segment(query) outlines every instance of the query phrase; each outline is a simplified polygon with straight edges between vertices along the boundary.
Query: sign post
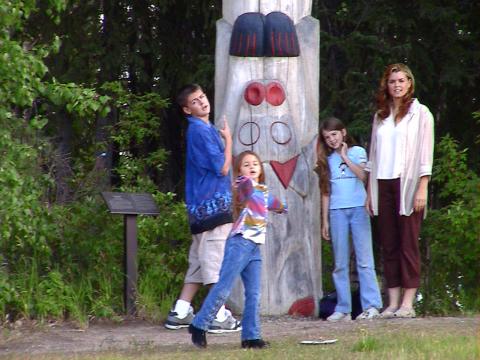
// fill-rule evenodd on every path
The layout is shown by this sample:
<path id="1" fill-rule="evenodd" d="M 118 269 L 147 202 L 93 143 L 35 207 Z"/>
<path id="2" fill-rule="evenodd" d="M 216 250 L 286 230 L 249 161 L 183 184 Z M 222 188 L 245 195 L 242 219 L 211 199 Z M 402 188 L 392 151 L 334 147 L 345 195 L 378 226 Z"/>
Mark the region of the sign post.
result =
<path id="1" fill-rule="evenodd" d="M 125 271 L 124 290 L 124 302 L 127 315 L 135 315 L 136 311 L 137 265 L 136 259 L 138 246 L 137 237 L 137 222 L 136 224 L 137 215 L 159 215 L 159 210 L 151 194 L 145 193 L 130 193 L 108 192 L 102 192 L 102 194 L 111 214 L 124 214 L 124 267 Z"/>

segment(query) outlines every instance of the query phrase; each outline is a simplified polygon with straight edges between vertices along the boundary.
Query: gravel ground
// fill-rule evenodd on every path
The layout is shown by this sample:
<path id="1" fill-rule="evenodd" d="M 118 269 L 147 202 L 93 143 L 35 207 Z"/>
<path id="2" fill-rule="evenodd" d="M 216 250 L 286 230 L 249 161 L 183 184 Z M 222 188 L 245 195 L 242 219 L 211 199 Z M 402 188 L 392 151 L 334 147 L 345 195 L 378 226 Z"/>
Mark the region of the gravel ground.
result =
<path id="1" fill-rule="evenodd" d="M 166 330 L 162 324 L 154 324 L 136 319 L 126 319 L 118 323 L 94 323 L 84 330 L 70 323 L 34 324 L 21 324 L 17 323 L 15 327 L 4 327 L 0 339 L 0 357 L 7 356 L 45 354 L 72 354 L 84 352 L 117 351 L 132 351 L 144 349 L 169 350 L 192 346 L 187 329 L 175 330 Z M 361 321 L 355 321 L 348 323 L 331 323 L 315 318 L 308 318 L 284 316 L 262 318 L 262 332 L 265 339 L 273 341 L 281 341 L 281 339 L 310 340 L 335 339 L 341 340 L 350 337 L 358 337 L 362 333 L 381 333 L 396 332 L 400 330 L 425 331 L 436 331 L 451 334 L 480 336 L 480 315 L 469 317 L 430 317 L 411 319 L 404 319 Z M 216 344 L 231 344 L 238 347 L 240 340 L 240 333 L 214 334 L 208 335 L 209 346 Z"/>

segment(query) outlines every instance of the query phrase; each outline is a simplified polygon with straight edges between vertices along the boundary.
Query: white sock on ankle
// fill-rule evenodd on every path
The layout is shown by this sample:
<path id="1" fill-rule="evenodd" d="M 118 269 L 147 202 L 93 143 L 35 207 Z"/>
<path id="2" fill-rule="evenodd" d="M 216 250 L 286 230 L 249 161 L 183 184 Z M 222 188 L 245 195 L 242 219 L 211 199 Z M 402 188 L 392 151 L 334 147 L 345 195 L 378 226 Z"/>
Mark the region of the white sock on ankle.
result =
<path id="1" fill-rule="evenodd" d="M 175 307 L 173 311 L 177 313 L 178 318 L 182 318 L 181 319 L 185 318 L 188 314 L 190 307 L 190 302 L 183 300 L 180 299 L 176 301 Z"/>

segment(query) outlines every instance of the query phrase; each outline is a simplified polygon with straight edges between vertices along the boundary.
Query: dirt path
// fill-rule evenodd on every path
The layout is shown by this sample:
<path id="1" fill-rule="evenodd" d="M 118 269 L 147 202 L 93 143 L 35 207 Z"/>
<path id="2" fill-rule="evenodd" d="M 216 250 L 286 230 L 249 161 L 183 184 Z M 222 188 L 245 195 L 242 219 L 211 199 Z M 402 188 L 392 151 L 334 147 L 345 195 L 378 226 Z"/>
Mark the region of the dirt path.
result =
<path id="1" fill-rule="evenodd" d="M 39 326 L 24 325 L 11 330 L 4 328 L 0 340 L 0 357 L 24 354 L 28 355 L 55 353 L 70 354 L 82 352 L 137 350 L 152 348 L 165 349 L 191 347 L 190 337 L 186 329 L 174 331 L 165 329 L 161 324 L 153 324 L 138 320 L 126 320 L 119 324 L 94 324 L 85 329 L 80 329 L 68 324 L 55 324 Z M 438 332 L 448 334 L 476 336 L 480 336 L 480 315 L 472 317 L 431 317 L 410 319 L 381 320 L 346 323 L 329 323 L 320 319 L 291 317 L 286 316 L 262 318 L 262 332 L 265 339 L 277 341 L 283 338 L 291 338 L 299 340 L 311 340 L 354 337 L 366 332 L 373 334 L 393 332 L 404 330 Z M 240 338 L 239 333 L 208 335 L 209 345 L 218 344 L 239 344 Z"/>

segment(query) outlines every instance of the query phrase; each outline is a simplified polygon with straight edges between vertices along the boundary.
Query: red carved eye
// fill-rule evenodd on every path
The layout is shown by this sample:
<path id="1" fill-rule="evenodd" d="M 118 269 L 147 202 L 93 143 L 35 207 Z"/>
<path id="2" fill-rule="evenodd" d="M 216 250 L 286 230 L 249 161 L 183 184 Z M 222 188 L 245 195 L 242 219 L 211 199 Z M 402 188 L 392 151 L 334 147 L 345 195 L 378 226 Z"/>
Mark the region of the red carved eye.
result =
<path id="1" fill-rule="evenodd" d="M 282 104 L 285 100 L 286 96 L 283 88 L 280 83 L 276 82 L 271 82 L 273 83 L 269 83 L 266 87 L 266 98 L 267 102 L 274 106 L 278 106 Z"/>
<path id="2" fill-rule="evenodd" d="M 247 102 L 251 105 L 257 106 L 257 105 L 261 104 L 265 97 L 265 89 L 263 85 L 261 83 L 257 82 L 251 82 L 245 90 L 244 97 Z"/>

